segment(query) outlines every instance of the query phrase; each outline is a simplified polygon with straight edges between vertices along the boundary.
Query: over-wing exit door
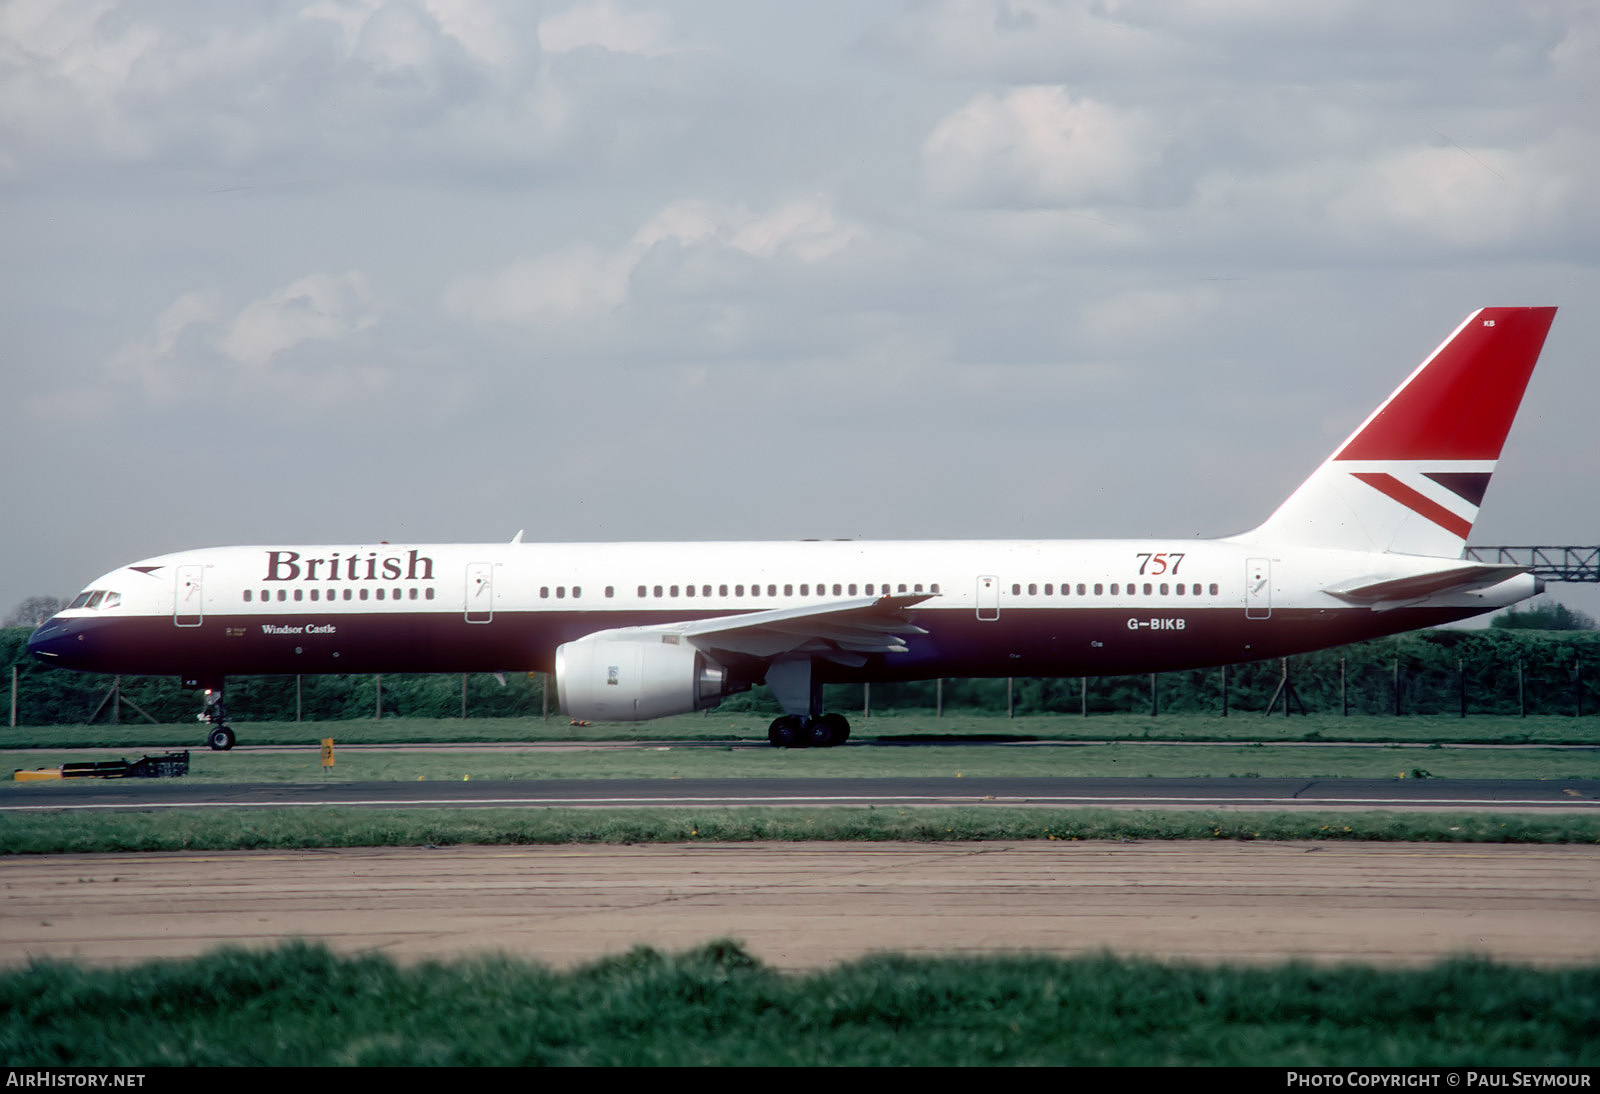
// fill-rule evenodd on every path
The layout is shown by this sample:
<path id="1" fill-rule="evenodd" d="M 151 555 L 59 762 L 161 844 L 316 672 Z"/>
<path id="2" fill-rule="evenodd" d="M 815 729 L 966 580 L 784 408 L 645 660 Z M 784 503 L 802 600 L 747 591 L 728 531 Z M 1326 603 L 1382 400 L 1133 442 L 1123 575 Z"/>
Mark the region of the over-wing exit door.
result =
<path id="1" fill-rule="evenodd" d="M 999 592 L 998 577 L 991 575 L 982 575 L 977 578 L 977 619 L 985 621 L 997 620 L 999 613 Z"/>

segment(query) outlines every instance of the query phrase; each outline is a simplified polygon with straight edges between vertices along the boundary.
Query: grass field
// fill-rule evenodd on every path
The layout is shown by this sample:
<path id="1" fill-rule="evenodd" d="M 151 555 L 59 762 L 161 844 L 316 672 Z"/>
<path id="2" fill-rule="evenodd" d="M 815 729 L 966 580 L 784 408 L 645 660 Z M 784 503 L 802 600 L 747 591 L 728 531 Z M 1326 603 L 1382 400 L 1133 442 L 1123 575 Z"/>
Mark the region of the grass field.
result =
<path id="1" fill-rule="evenodd" d="M 695 717 L 650 724 L 659 734 L 643 747 L 556 749 L 366 750 L 340 747 L 385 736 L 445 739 L 461 722 L 350 722 L 321 727 L 353 731 L 336 739 L 336 765 L 324 770 L 316 740 L 300 736 L 291 751 L 191 751 L 191 780 L 202 784 L 646 778 L 1163 777 L 1591 780 L 1600 778 L 1600 748 L 1534 746 L 1483 748 L 1420 742 L 1441 735 L 1410 719 L 1392 720 L 1409 742 L 1361 746 L 1313 741 L 1195 744 L 1133 736 L 1140 720 L 1091 719 L 1108 727 L 1121 724 L 1127 739 L 1105 743 L 1051 741 L 1042 731 L 1069 719 L 1037 719 L 1040 743 L 995 743 L 995 726 L 1015 725 L 1003 719 L 941 720 L 921 716 L 872 720 L 872 730 L 895 724 L 904 734 L 855 737 L 845 748 L 777 751 L 751 740 L 728 745 L 747 724 L 717 724 L 721 744 L 696 739 L 713 719 Z M 100 816 L 78 814 L 8 815 L 0 829 L 0 854 L 100 850 L 394 845 L 461 842 L 641 841 L 686 839 L 1045 838 L 1063 838 L 1213 838 L 1520 839 L 1590 842 L 1600 837 L 1600 821 L 1589 818 L 1474 818 L 1373 813 L 1339 818 L 1286 814 L 1268 818 L 1190 813 L 1182 824 L 1121 813 L 1089 818 L 1075 828 L 1062 824 L 1063 810 L 1038 809 L 1007 817 L 988 806 L 942 813 L 935 823 L 895 822 L 887 810 L 740 810 L 706 811 L 458 810 L 404 812 L 240 810 Z M 105 747 L 95 750 L 0 752 L 0 766 L 44 769 L 83 758 L 136 757 L 140 749 Z M 1216 725 L 1261 727 L 1264 720 L 1169 718 L 1162 725 L 1180 737 L 1217 740 Z M 45 800 L 38 785 L 6 781 L 0 797 L 10 805 Z M 604 727 L 588 728 L 591 745 L 607 740 Z M 957 732 L 946 737 L 929 732 L 947 720 Z M 529 729 L 523 721 L 497 726 L 505 734 Z M 1459 719 L 1441 719 L 1442 728 L 1460 730 Z"/>
<path id="2" fill-rule="evenodd" d="M 676 956 L 640 949 L 566 974 L 498 956 L 404 969 L 378 956 L 341 958 L 302 943 L 255 955 L 234 951 L 119 970 L 88 970 L 48 963 L 0 974 L 0 1056 L 9 1066 L 334 1065 L 1161 1065 L 1568 1066 L 1600 1063 L 1600 969 L 1534 970 L 1461 959 L 1417 972 L 1290 966 L 1267 969 L 1221 968 L 1100 957 L 919 960 L 883 956 L 804 976 L 780 976 L 728 941 Z"/>
<path id="3" fill-rule="evenodd" d="M 1212 809 L 1176 810 L 1051 809 L 988 805 L 960 807 L 836 807 L 819 809 L 754 807 L 381 809 L 365 808 L 171 810 L 8 814 L 0 828 L 0 854 L 103 853 L 214 850 L 282 850 L 331 847 L 563 844 L 724 843 L 756 841 L 892 841 L 947 842 L 1011 840 L 1254 840 L 1600 843 L 1600 814 L 1405 813 L 1376 811 L 1230 812 Z"/>
<path id="4" fill-rule="evenodd" d="M 852 714 L 853 741 L 971 740 L 976 738 L 1057 741 L 1139 740 L 1162 741 L 1277 741 L 1413 743 L 1532 743 L 1600 746 L 1600 717 L 1470 715 L 1466 718 L 1439 715 L 1342 717 L 1323 714 L 1287 718 L 1240 712 L 1229 718 L 1194 714 L 1147 715 L 1111 714 L 1090 716 L 1042 715 L 1019 717 L 965 713 L 938 718 L 928 711 L 908 711 L 863 718 Z M 564 718 L 415 719 L 411 718 L 360 719 L 326 722 L 242 722 L 235 724 L 241 744 L 304 744 L 329 736 L 346 743 L 605 741 L 765 741 L 770 715 L 713 711 L 646 722 L 570 726 Z M 19 726 L 0 731 L 0 745 L 13 748 L 194 747 L 204 738 L 199 723 L 161 725 L 127 722 L 116 726 Z"/>
<path id="5" fill-rule="evenodd" d="M 320 749 L 310 742 L 294 752 L 191 751 L 190 779 L 199 782 L 319 782 L 585 778 L 878 778 L 908 776 L 1164 777 L 1299 777 L 1501 779 L 1600 779 L 1600 749 L 1300 746 L 1288 745 L 1197 745 L 1125 743 L 1027 746 L 922 744 L 915 747 L 875 747 L 866 743 L 825 750 L 775 750 L 764 746 L 731 748 L 687 745 L 577 751 L 365 751 L 339 748 L 336 741 L 334 767 L 322 769 Z M 0 752 L 0 770 L 47 768 L 86 758 L 83 752 Z M 136 758 L 141 751 L 127 748 L 94 750 L 93 759 Z M 6 782 L 11 795 L 33 792 L 33 785 Z"/>
<path id="6" fill-rule="evenodd" d="M 1538 970 L 1462 960 L 1423 970 L 1202 967 L 1119 958 L 874 959 L 805 976 L 780 976 L 726 941 L 676 956 L 642 950 L 564 974 L 498 956 L 402 968 L 380 957 L 342 957 L 299 943 L 255 955 L 232 951 L 109 971 L 48 962 L 0 973 L 0 1055 L 10 1066 L 221 1064 L 893 1064 L 1592 1065 L 1600 1055 L 1600 969 Z M 1587 742 L 1588 721 L 1405 718 L 1345 720 L 1110 716 L 1087 719 L 945 718 L 918 715 L 860 721 L 848 747 L 784 752 L 763 747 L 764 719 L 688 717 L 629 727 L 407 720 L 241 726 L 243 741 L 301 746 L 296 751 L 215 753 L 193 748 L 194 727 L 49 728 L 15 732 L 6 742 L 49 749 L 0 757 L 10 767 L 33 767 L 189 747 L 196 782 L 953 775 L 1280 776 L 1600 778 L 1600 750 L 1548 747 Z M 1600 842 L 1600 815 L 1173 812 L 982 807 L 914 809 L 212 809 L 114 813 L 6 813 L 0 821 L 0 854 L 486 844 L 788 840 L 1427 840 L 1473 842 Z M 561 740 L 660 742 L 645 748 L 360 751 L 345 743 Z M 324 773 L 316 743 L 325 734 L 338 741 L 337 766 Z M 1529 749 L 1443 747 L 1483 740 L 1538 743 Z M 8 783 L 7 805 L 27 802 L 31 786 Z M 1337 737 L 1382 743 L 1380 748 L 1325 743 Z M 996 744 L 1017 737 L 1057 743 Z"/>

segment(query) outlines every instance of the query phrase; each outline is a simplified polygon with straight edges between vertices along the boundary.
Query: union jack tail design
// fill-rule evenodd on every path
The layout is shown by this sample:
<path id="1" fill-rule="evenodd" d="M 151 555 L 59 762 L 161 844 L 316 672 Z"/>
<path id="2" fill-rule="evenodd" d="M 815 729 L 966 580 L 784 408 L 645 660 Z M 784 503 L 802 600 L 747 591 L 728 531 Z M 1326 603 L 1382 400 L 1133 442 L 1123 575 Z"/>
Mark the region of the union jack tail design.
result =
<path id="1" fill-rule="evenodd" d="M 1269 542 L 1459 558 L 1556 311 L 1552 306 L 1521 308 L 1486 308 L 1470 315 L 1250 538 Z"/>

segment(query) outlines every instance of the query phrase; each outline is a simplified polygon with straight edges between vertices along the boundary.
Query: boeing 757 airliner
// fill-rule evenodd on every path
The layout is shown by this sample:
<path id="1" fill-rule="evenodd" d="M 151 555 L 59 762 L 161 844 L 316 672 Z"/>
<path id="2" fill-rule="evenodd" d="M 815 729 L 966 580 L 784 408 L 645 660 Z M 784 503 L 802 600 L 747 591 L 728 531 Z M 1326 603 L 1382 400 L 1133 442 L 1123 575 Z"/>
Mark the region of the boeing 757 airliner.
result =
<path id="1" fill-rule="evenodd" d="M 175 675 L 204 693 L 210 747 L 233 746 L 222 690 L 230 675 L 538 670 L 554 674 L 563 711 L 595 722 L 641 720 L 713 707 L 728 695 L 765 683 L 786 712 L 768 730 L 774 746 L 833 746 L 848 738 L 848 722 L 820 707 L 823 683 L 966 677 L 1111 675 L 1202 667 L 1279 656 L 1462 619 L 1521 601 L 1540 591 L 1540 582 L 1516 566 L 1464 562 L 1464 546 L 1556 310 L 1547 308 L 1487 308 L 1474 313 L 1257 529 L 1216 540 L 526 544 L 372 545 L 276 545 L 189 550 L 124 565 L 100 578 L 31 636 L 29 649 L 47 664 L 103 673 Z"/>

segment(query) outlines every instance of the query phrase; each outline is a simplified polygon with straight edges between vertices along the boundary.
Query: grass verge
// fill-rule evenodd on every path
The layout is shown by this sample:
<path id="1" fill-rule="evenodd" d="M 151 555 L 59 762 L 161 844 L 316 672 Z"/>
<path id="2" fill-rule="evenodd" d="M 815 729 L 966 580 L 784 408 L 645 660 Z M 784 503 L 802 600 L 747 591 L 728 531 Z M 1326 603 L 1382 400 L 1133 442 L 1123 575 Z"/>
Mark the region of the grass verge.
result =
<path id="1" fill-rule="evenodd" d="M 366 751 L 335 747 L 336 765 L 324 771 L 319 749 L 312 745 L 281 752 L 191 750 L 190 780 L 205 783 L 425 781 L 570 779 L 1000 777 L 1161 777 L 1543 779 L 1600 780 L 1600 749 L 1547 748 L 1485 749 L 1397 746 L 1107 743 L 1024 746 L 925 743 L 914 747 L 874 747 L 853 742 L 839 749 L 803 750 L 676 744 L 622 749 L 457 751 L 389 749 Z M 0 769 L 53 767 L 77 759 L 138 758 L 139 748 L 93 752 L 0 752 Z M 36 785 L 7 783 L 17 799 L 37 789 Z"/>
<path id="2" fill-rule="evenodd" d="M 1462 959 L 1418 971 L 1290 966 L 1260 969 L 1174 965 L 1109 957 L 944 959 L 877 957 L 804 976 L 781 976 L 725 940 L 677 956 L 641 949 L 562 974 L 506 957 L 400 967 L 379 956 L 338 957 L 321 947 L 293 944 L 258 954 L 233 950 L 109 971 L 46 962 L 0 975 L 0 1057 L 17 1066 L 322 1065 L 1177 1065 L 1591 1065 L 1600 1060 L 1600 969 L 1537 970 Z"/>
<path id="3" fill-rule="evenodd" d="M 951 713 L 941 719 L 926 711 L 898 711 L 863 718 L 848 712 L 856 740 L 878 739 L 885 742 L 983 739 L 1195 741 L 1344 741 L 1414 743 L 1489 743 L 1600 744 L 1600 719 L 1563 716 L 1447 715 L 1385 715 L 1264 717 L 1258 712 L 1241 712 L 1227 718 L 1206 714 L 1027 715 L 1008 720 L 1003 714 Z M 308 744 L 328 735 L 343 743 L 478 743 L 548 741 L 765 741 L 771 714 L 714 711 L 650 721 L 572 726 L 562 717 L 443 719 L 396 718 L 306 722 L 241 722 L 236 727 L 242 744 Z M 21 727 L 6 730 L 4 742 L 13 748 L 196 748 L 204 736 L 198 723 Z"/>
<path id="4" fill-rule="evenodd" d="M 293 849 L 343 847 L 620 843 L 714 843 L 759 841 L 1208 840 L 1320 840 L 1541 843 L 1600 843 L 1600 817 L 1590 814 L 1281 813 L 986 807 L 925 808 L 503 809 L 357 809 L 330 807 L 292 810 L 252 809 L 179 810 L 92 816 L 79 813 L 8 813 L 0 830 L 0 854 L 31 854 Z"/>

